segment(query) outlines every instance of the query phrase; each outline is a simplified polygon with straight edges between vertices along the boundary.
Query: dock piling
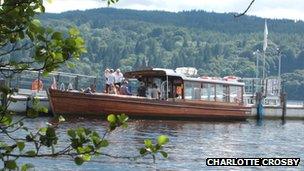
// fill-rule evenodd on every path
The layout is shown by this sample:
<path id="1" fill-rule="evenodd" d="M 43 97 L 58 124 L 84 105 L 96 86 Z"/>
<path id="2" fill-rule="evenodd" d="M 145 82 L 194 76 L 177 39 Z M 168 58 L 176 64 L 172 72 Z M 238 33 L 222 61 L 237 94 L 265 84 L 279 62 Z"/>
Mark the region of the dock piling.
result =
<path id="1" fill-rule="evenodd" d="M 260 91 L 256 93 L 256 105 L 257 115 L 257 119 L 259 120 L 263 118 L 263 112 L 264 114 L 262 102 L 263 98 L 263 94 L 262 91 Z"/>
<path id="2" fill-rule="evenodd" d="M 286 93 L 285 92 L 281 92 L 280 95 L 281 100 L 282 114 L 282 120 L 285 120 L 286 112 L 287 105 L 286 100 Z"/>

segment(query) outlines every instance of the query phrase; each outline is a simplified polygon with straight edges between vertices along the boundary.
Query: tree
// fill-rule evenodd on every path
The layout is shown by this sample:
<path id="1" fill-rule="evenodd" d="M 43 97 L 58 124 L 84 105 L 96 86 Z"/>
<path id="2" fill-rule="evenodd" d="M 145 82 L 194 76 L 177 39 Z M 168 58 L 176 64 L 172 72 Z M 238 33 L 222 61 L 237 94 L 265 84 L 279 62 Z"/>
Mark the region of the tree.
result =
<path id="1" fill-rule="evenodd" d="M 80 32 L 75 28 L 70 28 L 66 34 L 43 26 L 36 16 L 45 11 L 42 0 L 0 0 L 0 65 L 1 69 L 7 68 L 12 72 L 6 77 L 12 77 L 15 73 L 19 73 L 25 70 L 40 71 L 45 75 L 72 59 L 78 59 L 81 54 L 86 52 L 84 40 L 80 36 Z M 14 102 L 10 97 L 13 91 L 10 87 L 3 85 L 0 87 L 1 95 L 0 118 L 0 135 L 6 139 L 0 139 L 0 159 L 5 169 L 12 170 L 26 170 L 33 166 L 29 163 L 19 167 L 16 162 L 18 158 L 22 157 L 69 156 L 73 158 L 76 164 L 80 165 L 84 162 L 89 161 L 93 155 L 100 154 L 100 149 L 108 146 L 108 142 L 105 138 L 108 133 L 121 126 L 126 127 L 127 116 L 123 114 L 117 115 L 110 114 L 107 118 L 110 127 L 104 133 L 102 137 L 96 132 L 86 128 L 68 129 L 67 134 L 70 139 L 70 143 L 64 149 L 55 149 L 55 146 L 60 140 L 56 133 L 56 127 L 51 125 L 46 127 L 41 128 L 35 132 L 28 131 L 27 127 L 23 124 L 24 117 L 18 120 L 14 120 L 11 112 L 7 110 L 9 103 Z M 140 151 L 139 156 L 152 155 L 155 160 L 155 153 L 160 153 L 166 158 L 168 154 L 162 151 L 163 145 L 168 142 L 167 136 L 160 136 L 157 140 L 156 145 L 153 145 L 151 140 L 146 140 L 145 145 Z M 46 112 L 46 109 L 39 107 L 39 103 L 35 98 L 33 104 L 33 108 L 28 111 L 27 115 L 30 117 L 36 117 L 39 112 Z M 27 51 L 30 56 L 17 58 L 9 56 L 20 51 Z M 21 130 L 27 131 L 26 137 L 15 137 L 11 134 Z M 43 148 L 51 149 L 51 153 L 40 153 Z M 115 3 L 119 0 L 107 0 L 108 5 Z M 58 123 L 64 121 L 64 118 L 60 117 L 56 119 Z M 32 150 L 25 150 L 30 144 L 34 147 Z"/>

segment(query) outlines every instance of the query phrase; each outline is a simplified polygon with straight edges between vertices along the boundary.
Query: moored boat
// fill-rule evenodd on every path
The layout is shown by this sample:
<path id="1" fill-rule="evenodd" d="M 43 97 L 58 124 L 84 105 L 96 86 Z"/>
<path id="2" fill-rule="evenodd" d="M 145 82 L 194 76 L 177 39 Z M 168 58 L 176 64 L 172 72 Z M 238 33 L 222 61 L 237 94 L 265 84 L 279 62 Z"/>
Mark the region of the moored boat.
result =
<path id="1" fill-rule="evenodd" d="M 152 118 L 194 119 L 245 120 L 250 109 L 244 106 L 243 99 L 244 83 L 233 81 L 220 80 L 216 79 L 198 78 L 189 77 L 184 74 L 167 69 L 154 68 L 144 70 L 128 72 L 124 74 L 125 78 L 131 80 L 143 83 L 147 89 L 147 97 L 138 97 L 133 90 L 133 96 L 125 95 L 114 95 L 102 93 L 85 93 L 77 91 L 65 91 L 50 89 L 49 94 L 52 111 L 56 114 L 64 114 L 71 115 L 75 114 L 92 115 L 106 115 L 112 113 L 119 114 L 124 113 L 131 117 Z M 159 98 L 153 98 L 150 95 L 152 84 L 159 88 Z"/>

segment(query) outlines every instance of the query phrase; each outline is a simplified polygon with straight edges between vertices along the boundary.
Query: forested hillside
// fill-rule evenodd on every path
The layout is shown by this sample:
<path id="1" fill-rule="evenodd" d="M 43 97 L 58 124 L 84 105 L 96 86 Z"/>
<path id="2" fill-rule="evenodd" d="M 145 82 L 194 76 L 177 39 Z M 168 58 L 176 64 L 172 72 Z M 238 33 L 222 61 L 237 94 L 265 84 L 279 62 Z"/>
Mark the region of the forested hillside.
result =
<path id="1" fill-rule="evenodd" d="M 245 16 L 238 18 L 234 18 L 232 14 L 226 14 L 210 13 L 202 11 L 191 11 L 175 13 L 156 11 L 140 11 L 106 8 L 83 11 L 75 11 L 58 14 L 48 14 L 41 16 L 42 21 L 47 25 L 65 30 L 67 26 L 77 26 L 80 30 L 87 43 L 87 53 L 83 55 L 80 61 L 76 62 L 77 66 L 71 69 L 61 69 L 85 74 L 96 75 L 101 75 L 105 67 L 118 68 L 124 71 L 128 71 L 146 66 L 151 67 L 155 67 L 174 68 L 183 66 L 196 67 L 201 75 L 221 76 L 232 75 L 236 75 L 242 77 L 255 77 L 255 66 L 257 56 L 262 56 L 261 53 L 253 54 L 256 50 L 262 51 L 263 39 L 264 19 L 256 17 L 251 17 Z M 269 45 L 266 53 L 267 59 L 267 76 L 276 75 L 278 71 L 278 58 L 279 54 L 276 48 L 279 48 L 282 56 L 282 71 L 289 99 L 304 99 L 304 23 L 287 20 L 268 20 L 269 40 Z"/>

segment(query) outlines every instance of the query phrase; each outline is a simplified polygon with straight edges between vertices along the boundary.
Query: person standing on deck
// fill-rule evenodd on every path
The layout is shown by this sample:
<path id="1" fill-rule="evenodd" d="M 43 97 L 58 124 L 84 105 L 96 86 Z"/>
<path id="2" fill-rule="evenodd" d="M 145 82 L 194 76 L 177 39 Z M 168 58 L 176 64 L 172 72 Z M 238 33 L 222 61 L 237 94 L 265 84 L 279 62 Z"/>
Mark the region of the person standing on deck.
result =
<path id="1" fill-rule="evenodd" d="M 109 94 L 118 95 L 117 89 L 114 84 L 111 84 L 110 87 Z"/>
<path id="2" fill-rule="evenodd" d="M 115 80 L 114 84 L 119 86 L 119 89 L 123 81 L 123 75 L 120 70 L 121 69 L 117 69 L 115 73 L 114 74 Z"/>
<path id="3" fill-rule="evenodd" d="M 142 97 L 146 97 L 146 93 L 147 89 L 144 82 L 141 82 L 140 85 L 137 90 L 138 96 Z"/>
<path id="4" fill-rule="evenodd" d="M 160 91 L 155 83 L 153 83 L 151 93 L 151 98 L 158 99 L 159 99 Z"/>
<path id="5" fill-rule="evenodd" d="M 115 84 L 115 80 L 114 71 L 115 70 L 111 69 L 110 70 L 107 83 L 109 85 L 107 93 L 108 92 L 109 93 L 111 88 L 114 88 L 112 87 L 113 85 L 115 89 L 114 82 Z"/>
<path id="6" fill-rule="evenodd" d="M 109 85 L 108 79 L 110 75 L 110 70 L 108 68 L 104 71 L 105 83 L 106 81 L 105 89 L 105 93 L 109 93 L 110 83 Z"/>

